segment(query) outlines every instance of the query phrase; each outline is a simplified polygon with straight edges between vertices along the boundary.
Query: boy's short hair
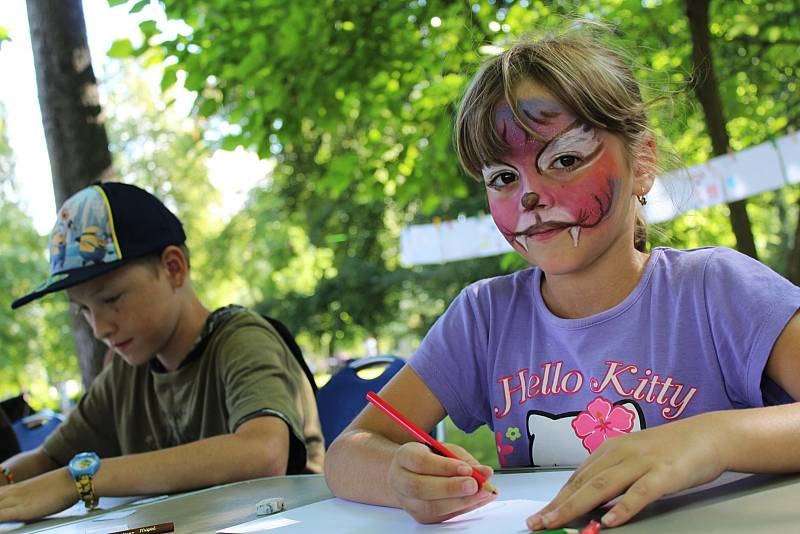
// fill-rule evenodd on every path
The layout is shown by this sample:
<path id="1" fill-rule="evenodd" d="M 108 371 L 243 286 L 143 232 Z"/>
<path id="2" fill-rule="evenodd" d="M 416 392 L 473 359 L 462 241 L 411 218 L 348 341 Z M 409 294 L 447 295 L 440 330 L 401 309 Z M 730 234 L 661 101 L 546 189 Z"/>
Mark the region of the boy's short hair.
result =
<path id="1" fill-rule="evenodd" d="M 163 250 L 142 257 L 135 260 L 135 262 L 139 263 L 153 271 L 154 273 L 158 274 L 158 266 L 160 265 L 161 259 L 164 249 Z M 188 246 L 185 244 L 176 245 L 182 252 L 186 260 L 187 269 L 190 269 L 190 252 Z"/>
<path id="2" fill-rule="evenodd" d="M 105 274 L 126 264 L 131 260 L 159 253 L 168 245 L 183 245 L 186 238 L 181 222 L 160 200 L 142 189 L 135 186 L 118 182 L 99 182 L 78 192 L 66 200 L 58 212 L 56 224 L 49 237 L 50 277 L 32 291 L 11 303 L 14 309 L 50 293 L 68 288 Z"/>

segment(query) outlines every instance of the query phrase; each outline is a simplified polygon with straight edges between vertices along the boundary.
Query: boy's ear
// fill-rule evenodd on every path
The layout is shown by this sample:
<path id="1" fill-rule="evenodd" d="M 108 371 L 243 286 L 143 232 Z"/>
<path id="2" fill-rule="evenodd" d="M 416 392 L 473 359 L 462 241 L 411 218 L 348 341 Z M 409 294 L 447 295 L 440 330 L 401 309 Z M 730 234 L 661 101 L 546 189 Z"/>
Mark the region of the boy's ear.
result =
<path id="1" fill-rule="evenodd" d="M 161 258 L 161 266 L 165 269 L 168 278 L 175 289 L 183 286 L 188 276 L 188 260 L 180 247 L 173 245 L 169 245 L 162 251 Z"/>

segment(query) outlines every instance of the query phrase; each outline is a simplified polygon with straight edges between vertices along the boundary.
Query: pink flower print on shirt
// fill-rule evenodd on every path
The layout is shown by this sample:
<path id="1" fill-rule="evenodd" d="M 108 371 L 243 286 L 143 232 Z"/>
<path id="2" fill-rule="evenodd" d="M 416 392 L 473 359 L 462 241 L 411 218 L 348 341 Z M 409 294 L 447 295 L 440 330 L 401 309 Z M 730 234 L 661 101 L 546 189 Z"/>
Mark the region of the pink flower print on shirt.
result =
<path id="1" fill-rule="evenodd" d="M 501 467 L 506 465 L 506 460 L 508 455 L 514 451 L 514 447 L 510 445 L 504 445 L 502 441 L 502 434 L 500 431 L 496 431 L 496 445 L 499 462 Z"/>
<path id="2" fill-rule="evenodd" d="M 582 412 L 572 420 L 571 425 L 576 435 L 580 438 L 585 449 L 591 454 L 607 439 L 630 432 L 633 426 L 635 415 L 632 411 L 621 405 L 614 406 L 611 402 L 601 397 L 597 397 L 588 404 L 586 411 Z"/>

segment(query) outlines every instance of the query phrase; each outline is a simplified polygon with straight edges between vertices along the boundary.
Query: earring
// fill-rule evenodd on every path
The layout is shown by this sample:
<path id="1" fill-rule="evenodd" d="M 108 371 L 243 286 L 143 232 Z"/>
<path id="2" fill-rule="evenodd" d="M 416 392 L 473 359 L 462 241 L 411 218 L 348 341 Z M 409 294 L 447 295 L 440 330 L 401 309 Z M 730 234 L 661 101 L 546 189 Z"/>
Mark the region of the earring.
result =
<path id="1" fill-rule="evenodd" d="M 637 199 L 642 206 L 644 206 L 647 204 L 647 200 L 645 195 L 639 195 L 641 196 L 637 196 Z"/>

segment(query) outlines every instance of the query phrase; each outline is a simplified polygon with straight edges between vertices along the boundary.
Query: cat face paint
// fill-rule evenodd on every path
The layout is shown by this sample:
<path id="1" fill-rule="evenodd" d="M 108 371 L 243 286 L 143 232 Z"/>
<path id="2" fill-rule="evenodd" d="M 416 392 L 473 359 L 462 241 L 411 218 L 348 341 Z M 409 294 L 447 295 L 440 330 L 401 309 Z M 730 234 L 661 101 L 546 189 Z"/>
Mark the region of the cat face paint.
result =
<path id="1" fill-rule="evenodd" d="M 580 123 L 569 111 L 552 99 L 543 97 L 520 100 L 520 111 L 529 126 L 537 135 L 537 140 L 523 129 L 515 119 L 508 104 L 503 104 L 497 111 L 495 121 L 497 129 L 512 148 L 502 161 L 489 165 L 482 170 L 492 215 L 502 234 L 520 253 L 527 253 L 532 241 L 546 241 L 566 231 L 570 234 L 573 246 L 578 246 L 581 229 L 596 227 L 610 215 L 618 197 L 621 172 L 620 161 L 611 150 L 607 150 L 607 134 L 589 125 Z"/>

